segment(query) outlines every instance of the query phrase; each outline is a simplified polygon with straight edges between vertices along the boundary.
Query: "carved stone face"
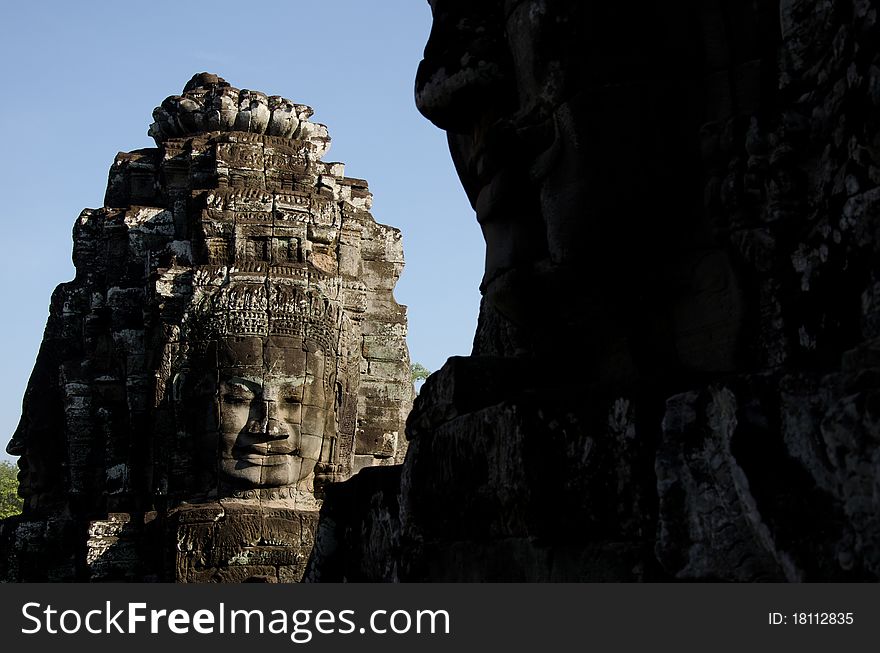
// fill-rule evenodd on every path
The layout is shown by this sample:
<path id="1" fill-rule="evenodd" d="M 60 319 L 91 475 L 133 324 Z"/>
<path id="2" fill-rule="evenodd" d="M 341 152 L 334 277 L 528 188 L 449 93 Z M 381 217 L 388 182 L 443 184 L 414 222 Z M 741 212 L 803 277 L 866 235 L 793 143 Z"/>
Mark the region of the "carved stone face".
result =
<path id="1" fill-rule="evenodd" d="M 669 369 L 704 370 L 731 369 L 744 318 L 740 288 L 733 266 L 717 243 L 703 211 L 698 187 L 690 183 L 698 166 L 700 112 L 682 108 L 682 99 L 700 97 L 706 90 L 695 81 L 688 63 L 704 46 L 690 26 L 708 10 L 689 5 L 673 9 L 667 4 L 633 14 L 628 6 L 614 3 L 549 2 L 545 0 L 487 0 L 479 3 L 456 0 L 431 0 L 434 23 L 416 79 L 416 102 L 421 113 L 447 132 L 451 156 L 484 235 L 486 251 L 478 354 L 518 355 L 527 350 L 554 367 L 553 378 L 572 367 L 558 356 L 559 342 L 577 342 L 582 364 L 608 380 L 632 383 L 637 367 L 667 378 Z M 643 74 L 646 69 L 669 71 L 661 85 Z M 643 297 L 639 309 L 632 313 L 631 297 Z"/>
<path id="2" fill-rule="evenodd" d="M 66 449 L 63 442 L 63 415 L 53 408 L 53 392 L 34 393 L 29 392 L 25 399 L 23 414 L 19 424 L 6 449 L 8 455 L 19 456 L 18 465 L 19 494 L 23 497 L 28 508 L 37 509 L 59 495 L 63 473 L 62 463 Z M 35 371 L 32 378 L 44 383 L 44 387 L 52 387 L 45 379 L 46 374 L 43 370 Z"/>
<path id="3" fill-rule="evenodd" d="M 481 287 L 488 302 L 516 323 L 526 323 L 546 309 L 527 306 L 518 298 L 529 294 L 529 289 L 522 287 L 522 278 L 531 278 L 542 259 L 561 260 L 560 255 L 549 256 L 547 239 L 557 227 L 553 217 L 541 213 L 542 182 L 534 177 L 537 157 L 552 146 L 556 132 L 545 111 L 548 86 L 553 86 L 538 58 L 530 56 L 543 48 L 546 17 L 540 3 L 530 1 L 465 3 L 454 0 L 433 0 L 434 23 L 416 79 L 416 101 L 420 112 L 447 132 L 450 151 L 462 185 L 475 211 L 486 242 L 485 272 Z M 552 288 L 555 280 L 543 279 L 537 285 Z M 567 245 L 571 238 L 561 238 Z M 526 274 L 511 274 L 518 270 Z"/>
<path id="4" fill-rule="evenodd" d="M 507 89 L 512 77 L 512 67 L 504 33 L 502 2 L 461 3 L 455 0 L 432 0 L 433 15 L 432 31 L 416 78 L 416 103 L 421 112 L 439 127 L 448 131 L 450 149 L 459 175 L 472 204 L 476 205 L 480 192 L 496 172 L 499 162 L 489 159 L 496 153 L 487 151 L 486 145 L 497 121 L 508 117 L 516 111 L 516 96 Z M 497 134 L 492 133 L 491 140 L 497 145 Z"/>
<path id="5" fill-rule="evenodd" d="M 329 460 L 330 436 L 335 434 L 335 395 L 324 352 L 299 337 L 272 336 L 267 339 L 253 337 L 225 338 L 218 342 L 218 378 L 220 480 L 238 489 L 292 487 L 311 492 L 316 463 Z"/>

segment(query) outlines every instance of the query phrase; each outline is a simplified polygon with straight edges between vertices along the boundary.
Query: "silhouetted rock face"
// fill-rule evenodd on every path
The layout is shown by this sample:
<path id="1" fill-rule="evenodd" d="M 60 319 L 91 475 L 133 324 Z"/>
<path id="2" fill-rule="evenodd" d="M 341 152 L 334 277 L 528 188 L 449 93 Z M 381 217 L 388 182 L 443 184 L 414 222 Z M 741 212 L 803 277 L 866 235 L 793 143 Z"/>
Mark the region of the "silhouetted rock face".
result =
<path id="1" fill-rule="evenodd" d="M 314 552 L 358 561 L 357 565 L 327 564 L 336 574 L 367 577 L 370 557 L 394 557 L 381 578 L 407 580 L 863 580 L 880 576 L 880 153 L 880 37 L 876 2 L 850 1 L 604 3 L 546 0 L 462 2 L 431 0 L 435 22 L 415 84 L 420 112 L 448 133 L 453 160 L 483 231 L 487 248 L 482 307 L 472 357 L 452 359 L 426 382 L 408 421 L 409 448 L 402 472 L 398 526 L 393 538 L 351 538 L 398 513 L 378 483 L 371 511 L 353 515 L 325 504 L 336 548 L 319 545 Z M 319 577 L 323 560 L 314 559 L 307 577 Z"/>
<path id="2" fill-rule="evenodd" d="M 371 196 L 364 181 L 343 176 L 343 164 L 322 162 L 330 140 L 325 126 L 307 121 L 312 109 L 278 97 L 234 88 L 217 76 L 202 72 L 155 110 L 150 132 L 159 148 L 119 154 L 111 170 L 103 209 L 83 211 L 74 228 L 75 279 L 54 291 L 46 333 L 24 400 L 22 420 L 7 451 L 20 457 L 24 516 L 2 523 L 5 575 L 12 580 L 156 578 L 181 581 L 300 580 L 310 551 L 324 488 L 367 466 L 399 463 L 404 453 L 403 424 L 412 402 L 404 309 L 391 294 L 404 264 L 399 230 L 377 224 L 370 214 Z"/>

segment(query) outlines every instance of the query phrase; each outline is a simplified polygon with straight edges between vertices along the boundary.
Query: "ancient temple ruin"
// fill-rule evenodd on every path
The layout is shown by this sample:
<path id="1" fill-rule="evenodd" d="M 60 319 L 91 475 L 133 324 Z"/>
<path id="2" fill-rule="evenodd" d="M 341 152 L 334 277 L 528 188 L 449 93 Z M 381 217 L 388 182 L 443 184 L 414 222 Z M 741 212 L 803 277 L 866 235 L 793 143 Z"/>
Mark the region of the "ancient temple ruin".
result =
<path id="1" fill-rule="evenodd" d="M 216 75 L 201 73 L 154 111 L 149 132 L 158 147 L 119 154 L 112 166 L 103 208 L 83 211 L 74 225 L 75 279 L 55 289 L 45 335 L 24 399 L 22 420 L 7 450 L 20 458 L 24 514 L 0 524 L 0 571 L 8 580 L 298 581 L 311 551 L 317 517 L 327 484 L 345 479 L 365 467 L 400 463 L 404 453 L 403 424 L 412 402 L 404 307 L 395 302 L 392 291 L 404 265 L 400 231 L 377 223 L 370 214 L 371 195 L 364 180 L 345 177 L 342 164 L 321 161 L 331 142 L 326 127 L 309 121 L 312 109 L 281 97 L 235 88 Z"/>
<path id="2" fill-rule="evenodd" d="M 471 356 L 452 358 L 426 381 L 406 422 L 406 456 L 399 427 L 409 401 L 403 314 L 390 295 L 402 262 L 398 235 L 369 218 L 366 185 L 319 161 L 328 140 L 302 106 L 231 87 L 204 74 L 155 112 L 158 148 L 119 156 L 103 210 L 85 212 L 75 226 L 77 279 L 59 288 L 11 452 L 22 456 L 26 514 L 0 525 L 7 578 L 373 581 L 875 581 L 880 577 L 880 22 L 876 0 L 692 0 L 627 3 L 569 0 L 430 0 L 434 23 L 415 87 L 418 110 L 447 133 L 452 159 L 487 243 L 480 315 Z"/>

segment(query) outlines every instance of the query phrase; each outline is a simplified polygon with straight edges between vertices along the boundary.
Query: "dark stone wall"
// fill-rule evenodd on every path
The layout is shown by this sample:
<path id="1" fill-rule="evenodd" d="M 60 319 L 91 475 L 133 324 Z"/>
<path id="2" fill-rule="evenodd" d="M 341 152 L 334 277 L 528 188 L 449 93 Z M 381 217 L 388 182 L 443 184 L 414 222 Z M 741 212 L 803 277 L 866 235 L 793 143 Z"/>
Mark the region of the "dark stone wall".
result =
<path id="1" fill-rule="evenodd" d="M 472 356 L 452 359 L 426 382 L 407 424 L 409 444 L 398 495 L 376 491 L 372 509 L 333 523 L 333 542 L 397 513 L 394 536 L 381 541 L 351 538 L 351 547 L 315 548 L 307 578 L 347 577 L 341 558 L 386 560 L 378 580 L 673 580 L 778 581 L 876 580 L 880 571 L 880 105 L 880 32 L 877 3 L 868 0 L 591 3 L 560 0 L 513 0 L 473 3 L 433 0 L 434 25 L 416 81 L 416 102 L 424 115 L 447 133 L 452 157 L 487 241 L 483 301 Z"/>

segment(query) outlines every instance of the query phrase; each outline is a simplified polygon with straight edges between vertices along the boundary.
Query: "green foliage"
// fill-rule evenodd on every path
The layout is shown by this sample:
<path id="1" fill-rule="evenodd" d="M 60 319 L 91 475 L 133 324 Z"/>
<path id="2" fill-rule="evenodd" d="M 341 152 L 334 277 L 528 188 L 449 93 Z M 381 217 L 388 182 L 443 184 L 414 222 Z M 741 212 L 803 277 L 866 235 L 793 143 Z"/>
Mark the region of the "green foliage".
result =
<path id="1" fill-rule="evenodd" d="M 412 381 L 415 383 L 419 381 L 424 381 L 432 373 L 422 365 L 416 362 L 410 365 L 411 369 Z"/>
<path id="2" fill-rule="evenodd" d="M 10 517 L 21 513 L 23 505 L 23 501 L 18 495 L 18 488 L 19 486 L 17 478 L 18 470 L 17 466 L 7 461 L 0 461 L 0 518 Z"/>
<path id="3" fill-rule="evenodd" d="M 412 381 L 414 385 L 414 391 L 417 396 L 422 384 L 431 373 L 430 371 L 421 364 L 416 362 L 411 364 L 410 368 Z"/>

